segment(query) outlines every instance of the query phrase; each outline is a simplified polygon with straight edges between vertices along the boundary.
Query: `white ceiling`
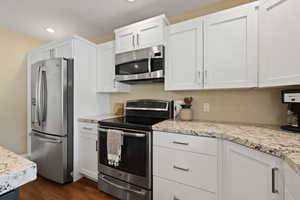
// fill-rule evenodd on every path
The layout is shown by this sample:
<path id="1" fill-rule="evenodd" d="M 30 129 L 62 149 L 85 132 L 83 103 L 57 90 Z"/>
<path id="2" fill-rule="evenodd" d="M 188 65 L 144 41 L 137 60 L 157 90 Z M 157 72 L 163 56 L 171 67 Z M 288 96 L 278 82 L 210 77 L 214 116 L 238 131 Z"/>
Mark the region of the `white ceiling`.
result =
<path id="1" fill-rule="evenodd" d="M 6 27 L 32 36 L 42 40 L 52 40 L 59 39 L 71 35 L 76 34 L 91 40 L 94 40 L 108 34 L 112 33 L 113 29 L 141 20 L 150 17 L 164 13 L 168 16 L 173 16 L 197 8 L 201 7 L 220 0 L 138 0 L 134 3 L 130 3 L 125 0 L 0 0 L 0 27 Z M 54 28 L 56 32 L 52 35 L 44 30 L 48 27 Z"/>

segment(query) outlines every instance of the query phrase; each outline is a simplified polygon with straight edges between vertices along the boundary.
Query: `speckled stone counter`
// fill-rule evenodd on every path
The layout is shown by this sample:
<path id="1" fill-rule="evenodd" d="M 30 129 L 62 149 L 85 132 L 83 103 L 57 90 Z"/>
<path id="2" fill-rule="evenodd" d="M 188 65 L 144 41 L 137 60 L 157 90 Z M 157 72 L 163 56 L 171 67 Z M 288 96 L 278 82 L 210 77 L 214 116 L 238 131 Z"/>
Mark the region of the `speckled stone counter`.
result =
<path id="1" fill-rule="evenodd" d="M 104 115 L 100 115 L 92 116 L 84 116 L 79 118 L 78 121 L 84 123 L 97 123 L 102 120 L 105 119 L 113 118 L 115 117 L 119 117 L 118 115 L 108 114 Z"/>
<path id="2" fill-rule="evenodd" d="M 248 147 L 283 159 L 287 161 L 290 166 L 300 175 L 300 134 L 290 133 L 281 130 L 277 127 L 268 127 L 249 125 L 244 125 L 221 123 L 208 122 L 194 121 L 188 122 L 167 120 L 157 124 L 153 126 L 153 130 L 184 134 L 196 136 L 210 137 L 223 139 Z"/>
<path id="3" fill-rule="evenodd" d="M 4 194 L 21 186 L 36 179 L 37 175 L 37 171 L 36 164 L 0 146 L 0 195 Z"/>

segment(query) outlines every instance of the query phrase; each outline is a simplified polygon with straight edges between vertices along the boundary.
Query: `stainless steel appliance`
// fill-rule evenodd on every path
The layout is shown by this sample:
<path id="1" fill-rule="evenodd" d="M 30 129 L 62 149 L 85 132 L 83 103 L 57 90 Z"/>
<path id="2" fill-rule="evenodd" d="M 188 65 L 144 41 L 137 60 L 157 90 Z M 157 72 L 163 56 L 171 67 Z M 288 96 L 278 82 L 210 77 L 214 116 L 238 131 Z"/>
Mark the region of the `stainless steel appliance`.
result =
<path id="1" fill-rule="evenodd" d="M 31 67 L 31 123 L 32 130 L 31 137 L 31 159 L 37 163 L 38 173 L 41 176 L 58 183 L 66 183 L 72 181 L 73 163 L 73 60 L 62 58 L 55 58 L 34 63 Z"/>
<path id="2" fill-rule="evenodd" d="M 282 126 L 280 127 L 284 130 L 295 132 L 296 132 L 300 133 L 300 90 L 283 90 L 282 93 L 282 102 L 286 104 L 288 104 L 288 110 L 287 121 L 287 125 Z"/>
<path id="3" fill-rule="evenodd" d="M 115 118 L 99 121 L 99 173 L 98 186 L 99 190 L 112 195 L 123 200 L 152 200 L 152 125 L 164 120 L 172 118 L 172 113 L 173 109 L 172 102 L 155 100 L 135 100 L 131 101 L 128 101 L 125 108 L 126 114 L 122 117 Z M 109 165 L 107 157 L 107 133 L 109 129 L 122 130 L 123 132 L 123 141 L 121 157 L 121 161 L 117 167 Z"/>
<path id="4" fill-rule="evenodd" d="M 160 45 L 161 46 L 156 46 L 136 51 L 119 54 L 116 55 L 115 77 L 117 81 L 121 82 L 125 82 L 131 84 L 143 83 L 148 82 L 162 82 L 164 79 L 165 57 L 164 46 Z"/>

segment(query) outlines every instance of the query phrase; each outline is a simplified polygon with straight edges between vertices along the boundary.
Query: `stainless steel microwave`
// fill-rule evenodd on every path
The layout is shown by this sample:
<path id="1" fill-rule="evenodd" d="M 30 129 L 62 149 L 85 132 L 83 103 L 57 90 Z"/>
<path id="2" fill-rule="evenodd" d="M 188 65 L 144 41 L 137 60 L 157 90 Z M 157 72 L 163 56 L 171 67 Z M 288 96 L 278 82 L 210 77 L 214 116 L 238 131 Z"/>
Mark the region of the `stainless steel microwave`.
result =
<path id="1" fill-rule="evenodd" d="M 164 82 L 165 54 L 165 49 L 163 45 L 159 45 L 161 46 L 156 46 L 127 53 L 117 54 L 116 57 L 115 75 L 116 81 L 129 83 L 130 84 L 134 84 L 148 82 Z"/>

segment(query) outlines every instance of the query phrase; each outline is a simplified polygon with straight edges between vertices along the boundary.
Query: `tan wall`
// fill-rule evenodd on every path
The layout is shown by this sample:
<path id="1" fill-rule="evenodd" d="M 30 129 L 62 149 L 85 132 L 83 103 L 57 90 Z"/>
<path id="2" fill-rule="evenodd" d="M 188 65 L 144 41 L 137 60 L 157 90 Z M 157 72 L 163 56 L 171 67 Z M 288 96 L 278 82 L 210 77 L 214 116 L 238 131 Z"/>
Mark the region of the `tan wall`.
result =
<path id="1" fill-rule="evenodd" d="M 111 99 L 112 105 L 119 102 L 121 103 L 131 99 L 139 99 L 148 98 L 152 99 L 175 100 L 191 96 L 194 98 L 193 105 L 194 117 L 195 119 L 215 121 L 234 122 L 279 125 L 285 122 L 286 110 L 286 105 L 281 104 L 280 92 L 280 88 L 256 89 L 246 89 L 224 90 L 212 90 L 194 91 L 176 92 L 164 91 L 164 87 L 163 84 L 151 84 L 147 85 L 137 85 L 132 87 L 132 92 L 127 94 L 114 94 Z M 204 113 L 203 111 L 203 103 L 210 103 L 210 113 Z"/>
<path id="2" fill-rule="evenodd" d="M 0 145 L 21 154 L 26 152 L 26 111 L 26 107 L 27 103 L 26 98 L 26 54 L 29 50 L 42 44 L 44 42 L 41 42 L 19 33 L 5 29 L 0 28 Z"/>
<path id="3" fill-rule="evenodd" d="M 113 94 L 111 99 L 112 103 L 124 102 L 129 99 L 150 98 L 170 100 L 171 99 L 182 99 L 187 96 L 191 96 L 194 97 L 193 109 L 194 111 L 194 118 L 203 120 L 224 121 L 249 123 L 272 124 L 278 125 L 284 123 L 286 114 L 286 106 L 281 103 L 280 96 L 280 88 L 265 89 L 223 90 L 199 91 L 175 92 L 168 92 L 164 91 L 163 84 L 152 84 L 150 85 L 144 85 L 132 86 L 132 92 L 128 94 Z M 243 4 L 255 1 L 256 0 L 226 0 L 215 3 L 203 8 L 199 8 L 173 17 L 169 17 L 169 19 L 172 24 L 204 15 Z M 101 38 L 96 41 L 98 43 L 109 41 L 114 39 L 114 34 Z M 203 103 L 210 103 L 210 113 L 204 113 L 203 111 Z"/>

